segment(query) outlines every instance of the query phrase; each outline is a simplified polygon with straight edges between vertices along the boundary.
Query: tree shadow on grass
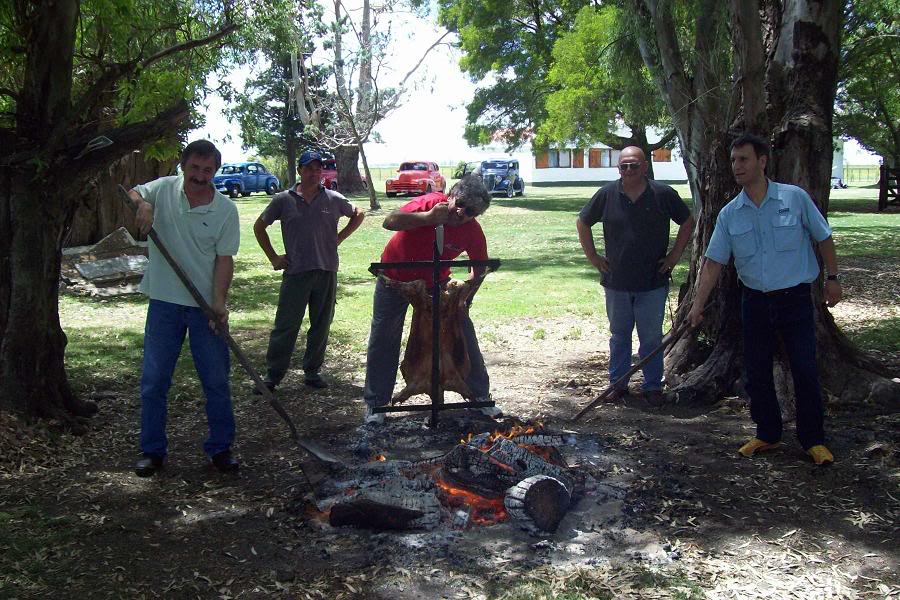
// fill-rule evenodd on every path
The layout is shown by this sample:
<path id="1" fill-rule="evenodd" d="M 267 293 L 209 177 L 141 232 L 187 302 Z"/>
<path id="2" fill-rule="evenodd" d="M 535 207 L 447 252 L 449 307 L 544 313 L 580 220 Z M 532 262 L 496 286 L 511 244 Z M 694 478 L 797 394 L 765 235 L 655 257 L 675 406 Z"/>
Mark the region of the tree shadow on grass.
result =
<path id="1" fill-rule="evenodd" d="M 900 222 L 897 226 L 882 226 L 870 225 L 854 227 L 837 226 L 835 232 L 839 238 L 837 245 L 837 250 L 839 257 L 900 257 Z"/>

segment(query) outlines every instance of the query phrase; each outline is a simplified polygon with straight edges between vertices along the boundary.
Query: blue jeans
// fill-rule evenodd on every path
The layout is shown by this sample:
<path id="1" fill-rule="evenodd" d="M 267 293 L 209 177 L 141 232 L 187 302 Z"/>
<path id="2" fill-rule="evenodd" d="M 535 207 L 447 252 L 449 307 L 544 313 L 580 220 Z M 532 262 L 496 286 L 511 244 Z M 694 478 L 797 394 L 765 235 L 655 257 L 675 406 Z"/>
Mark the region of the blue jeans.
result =
<path id="1" fill-rule="evenodd" d="M 751 416 L 757 425 L 757 438 L 770 443 L 780 442 L 782 434 L 782 417 L 774 385 L 773 367 L 776 333 L 780 334 L 789 361 L 795 394 L 797 436 L 804 450 L 824 442 L 824 419 L 816 356 L 816 343 L 814 314 L 809 283 L 766 294 L 746 287 L 742 287 L 742 325 L 744 344 L 744 360 L 746 372 L 746 389 L 750 399 Z"/>
<path id="2" fill-rule="evenodd" d="M 624 376 L 631 369 L 632 347 L 632 332 L 636 326 L 640 344 L 639 355 L 642 359 L 658 347 L 662 340 L 662 331 L 668 287 L 664 286 L 650 291 L 635 292 L 611 289 L 605 286 L 606 310 L 611 332 L 610 341 L 609 379 L 611 384 Z M 644 391 L 662 390 L 663 362 L 663 353 L 659 353 L 644 365 L 642 370 L 644 379 L 642 387 Z M 627 387 L 627 380 L 617 386 L 623 389 Z"/>
<path id="3" fill-rule="evenodd" d="M 383 406 L 388 404 L 392 396 L 398 369 L 404 321 L 409 302 L 401 295 L 386 285 L 380 277 L 376 281 L 373 304 L 373 314 L 368 345 L 364 397 L 366 403 L 370 406 Z M 486 398 L 489 393 L 489 379 L 479 347 L 471 319 L 466 315 L 460 322 L 471 366 L 466 382 L 475 398 Z"/>
<path id="4" fill-rule="evenodd" d="M 143 369 L 141 381 L 141 421 L 140 448 L 143 453 L 160 457 L 167 455 L 166 423 L 167 413 L 167 394 L 172 382 L 172 377 L 187 331 L 194 363 L 206 397 L 206 411 L 209 430 L 209 436 L 203 446 L 205 453 L 211 457 L 230 448 L 235 434 L 235 425 L 232 408 L 229 379 L 230 359 L 227 343 L 209 329 L 208 320 L 200 308 L 187 306 L 150 299 L 145 327 Z"/>

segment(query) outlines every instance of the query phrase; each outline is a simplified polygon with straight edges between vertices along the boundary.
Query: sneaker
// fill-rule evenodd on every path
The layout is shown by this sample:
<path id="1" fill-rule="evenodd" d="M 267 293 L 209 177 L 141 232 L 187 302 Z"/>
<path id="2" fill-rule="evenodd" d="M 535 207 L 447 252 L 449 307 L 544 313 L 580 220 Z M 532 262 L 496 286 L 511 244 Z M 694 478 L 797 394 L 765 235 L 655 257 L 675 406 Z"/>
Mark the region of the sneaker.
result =
<path id="1" fill-rule="evenodd" d="M 831 452 L 823 445 L 815 445 L 807 450 L 807 454 L 812 457 L 813 460 L 816 465 L 823 466 L 828 465 L 834 462 L 834 458 Z"/>
<path id="2" fill-rule="evenodd" d="M 490 407 L 483 407 L 479 409 L 482 414 L 493 419 L 497 419 L 504 416 L 503 410 L 496 406 Z"/>
<path id="3" fill-rule="evenodd" d="M 769 443 L 755 437 L 741 447 L 738 451 L 738 453 L 746 457 L 750 457 L 759 452 L 777 449 L 781 445 L 780 442 Z"/>
<path id="4" fill-rule="evenodd" d="M 270 392 L 274 393 L 277 386 L 277 384 L 272 382 L 268 380 L 264 380 L 263 382 L 266 387 Z M 262 393 L 258 387 L 254 383 L 252 390 L 252 395 L 262 395 Z"/>
<path id="5" fill-rule="evenodd" d="M 385 421 L 385 413 L 379 412 L 378 413 L 374 412 L 371 407 L 368 407 L 366 411 L 366 415 L 364 419 L 364 424 L 369 425 L 382 425 Z"/>
<path id="6" fill-rule="evenodd" d="M 490 418 L 495 419 L 501 418 L 504 415 L 503 410 L 496 406 L 483 407 L 478 409 L 482 414 Z M 472 399 L 473 402 L 488 402 L 492 400 L 490 393 L 489 395 Z"/>

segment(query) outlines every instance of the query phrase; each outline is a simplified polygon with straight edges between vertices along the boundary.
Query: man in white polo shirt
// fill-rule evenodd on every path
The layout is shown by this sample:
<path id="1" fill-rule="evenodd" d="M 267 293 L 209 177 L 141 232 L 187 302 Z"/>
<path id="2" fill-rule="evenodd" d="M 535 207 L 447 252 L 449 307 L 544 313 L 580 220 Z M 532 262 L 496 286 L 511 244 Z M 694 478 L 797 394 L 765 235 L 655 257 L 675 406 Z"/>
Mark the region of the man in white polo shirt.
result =
<path id="1" fill-rule="evenodd" d="M 149 265 L 141 284 L 141 291 L 150 297 L 145 328 L 143 367 L 141 382 L 141 423 L 140 448 L 142 456 L 134 468 L 137 476 L 151 476 L 162 467 L 167 453 L 166 424 L 167 394 L 186 333 L 189 337 L 192 357 L 205 394 L 209 436 L 202 447 L 214 466 L 222 472 L 235 472 L 239 465 L 230 452 L 235 433 L 229 381 L 230 359 L 227 343 L 215 331 L 228 325 L 227 295 L 233 276 L 233 257 L 238 251 L 240 240 L 238 210 L 231 200 L 215 190 L 211 180 L 221 164 L 221 154 L 211 142 L 198 139 L 184 148 L 181 159 L 182 174 L 162 178 L 136 187 L 128 193 L 138 204 L 136 224 L 144 235 L 152 228 L 218 317 L 217 322 L 209 321 L 153 242 L 149 243 Z"/>
<path id="2" fill-rule="evenodd" d="M 755 436 L 737 451 L 746 456 L 778 448 L 782 435 L 782 417 L 775 391 L 773 365 L 776 334 L 781 337 L 790 364 L 796 401 L 796 425 L 799 442 L 817 465 L 833 463 L 833 456 L 824 444 L 824 419 L 816 356 L 814 309 L 811 297 L 811 285 L 821 273 L 812 244 L 818 245 L 826 270 L 823 293 L 826 306 L 834 306 L 841 300 L 842 292 L 838 277 L 836 252 L 829 225 L 807 193 L 799 187 L 769 180 L 765 174 L 769 153 L 768 141 L 751 134 L 743 134 L 731 144 L 732 173 L 743 190 L 720 211 L 706 252 L 698 289 L 687 319 L 696 327 L 702 320 L 707 298 L 717 282 L 722 267 L 733 257 L 742 292 L 742 328 L 747 391 L 750 398 L 750 413 L 757 426 Z"/>

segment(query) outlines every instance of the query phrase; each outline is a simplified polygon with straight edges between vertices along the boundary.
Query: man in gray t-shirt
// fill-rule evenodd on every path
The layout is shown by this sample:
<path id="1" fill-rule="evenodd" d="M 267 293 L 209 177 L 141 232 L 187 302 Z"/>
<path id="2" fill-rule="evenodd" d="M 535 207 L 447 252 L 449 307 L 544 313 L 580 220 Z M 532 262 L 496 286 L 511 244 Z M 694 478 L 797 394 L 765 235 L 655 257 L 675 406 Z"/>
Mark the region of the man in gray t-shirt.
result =
<path id="1" fill-rule="evenodd" d="M 358 228 L 365 215 L 342 195 L 321 186 L 322 158 L 318 152 L 308 151 L 302 154 L 298 162 L 298 171 L 302 180 L 292 189 L 275 195 L 253 226 L 256 239 L 276 271 L 284 270 L 274 325 L 268 347 L 266 385 L 273 391 L 287 372 L 307 305 L 310 313 L 306 348 L 303 361 L 306 385 L 315 388 L 328 387 L 319 372 L 323 362 L 335 304 L 338 261 L 337 246 Z M 280 219 L 285 255 L 276 254 L 266 229 Z M 341 216 L 349 217 L 349 223 L 338 233 L 337 224 Z"/>

